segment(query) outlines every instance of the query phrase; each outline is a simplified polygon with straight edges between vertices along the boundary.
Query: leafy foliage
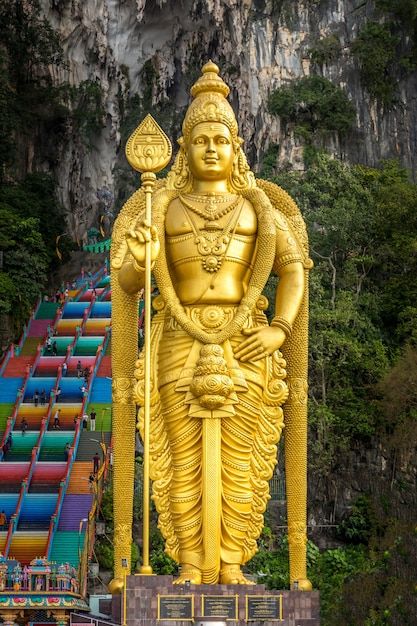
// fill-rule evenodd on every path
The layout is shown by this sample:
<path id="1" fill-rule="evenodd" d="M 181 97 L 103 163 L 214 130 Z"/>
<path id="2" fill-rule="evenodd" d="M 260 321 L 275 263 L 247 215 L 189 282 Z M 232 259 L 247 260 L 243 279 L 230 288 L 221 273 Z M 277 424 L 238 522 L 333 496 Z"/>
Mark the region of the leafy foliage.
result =
<path id="1" fill-rule="evenodd" d="M 379 169 L 348 165 L 321 153 L 305 174 L 282 172 L 275 178 L 297 201 L 306 219 L 315 267 L 311 274 L 310 377 L 310 472 L 324 480 L 340 482 L 341 477 L 361 482 L 356 469 L 345 467 L 353 450 L 383 449 L 388 469 L 379 475 L 369 475 L 366 487 L 353 503 L 349 514 L 340 522 L 337 537 L 343 544 L 338 548 L 315 553 L 309 547 L 310 577 L 321 592 L 323 625 L 412 626 L 417 610 L 413 576 L 417 561 L 417 536 L 415 532 L 415 442 L 417 438 L 417 401 L 416 298 L 417 248 L 416 244 L 417 220 L 417 186 L 409 181 L 407 174 L 396 162 L 384 162 Z M 283 583 L 285 558 L 280 544 L 278 555 L 263 554 L 256 557 L 260 571 Z M 271 292 L 276 279 L 271 279 L 269 287 Z"/>
<path id="2" fill-rule="evenodd" d="M 42 174 L 31 174 L 21 184 L 0 185 L 0 249 L 3 250 L 4 258 L 3 270 L 0 274 L 0 311 L 5 314 L 13 315 L 16 334 L 19 334 L 21 326 L 26 319 L 37 297 L 46 283 L 48 272 L 55 260 L 55 239 L 62 231 L 62 214 L 55 198 L 54 183 L 49 176 Z M 61 248 L 65 259 L 72 247 L 71 241 L 64 239 Z"/>
<path id="3" fill-rule="evenodd" d="M 318 132 L 337 132 L 343 134 L 347 132 L 352 126 L 355 116 L 354 108 L 343 91 L 329 80 L 316 75 L 312 75 L 292 82 L 287 86 L 274 91 L 270 96 L 269 107 L 272 113 L 281 117 L 284 121 L 296 123 L 300 128 L 300 132 L 304 131 L 308 135 Z"/>
<path id="4" fill-rule="evenodd" d="M 377 400 L 381 393 L 377 385 L 387 373 L 396 354 L 404 348 L 408 337 L 405 331 L 416 323 L 411 314 L 417 295 L 414 277 L 417 270 L 416 231 L 417 187 L 408 181 L 406 174 L 394 161 L 386 163 L 379 169 L 348 165 L 320 154 L 316 162 L 304 175 L 281 173 L 275 180 L 293 195 L 301 208 L 308 224 L 311 252 L 316 264 L 311 276 L 310 405 L 312 464 L 326 475 L 333 468 L 340 450 L 349 449 L 353 441 L 370 440 L 381 426 L 382 417 Z"/>
<path id="5" fill-rule="evenodd" d="M 103 105 L 103 91 L 101 86 L 98 82 L 90 80 L 85 80 L 76 87 L 69 88 L 69 94 L 72 105 L 72 118 L 75 124 L 76 132 L 79 132 L 89 146 L 93 139 L 100 131 L 104 125 L 104 117 L 105 113 Z"/>
<path id="6" fill-rule="evenodd" d="M 358 36 L 351 45 L 351 52 L 359 63 L 361 78 L 371 96 L 385 104 L 391 104 L 393 99 L 395 89 L 394 70 L 394 62 L 396 58 L 396 48 L 399 42 L 399 38 L 392 34 L 388 25 L 375 22 L 368 22 L 361 30 Z"/>

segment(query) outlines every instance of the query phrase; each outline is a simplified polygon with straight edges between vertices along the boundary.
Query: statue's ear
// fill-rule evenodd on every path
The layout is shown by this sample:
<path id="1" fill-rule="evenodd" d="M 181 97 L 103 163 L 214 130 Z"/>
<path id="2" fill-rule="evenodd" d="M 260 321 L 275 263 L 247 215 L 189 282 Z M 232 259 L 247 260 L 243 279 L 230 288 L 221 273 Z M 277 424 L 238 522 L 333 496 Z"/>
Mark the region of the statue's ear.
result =
<path id="1" fill-rule="evenodd" d="M 238 153 L 240 150 L 244 142 L 244 141 L 241 137 L 237 137 L 237 139 L 233 141 L 233 144 L 235 153 Z"/>
<path id="2" fill-rule="evenodd" d="M 184 147 L 184 137 L 182 136 L 178 138 L 177 143 L 178 143 L 180 147 Z"/>

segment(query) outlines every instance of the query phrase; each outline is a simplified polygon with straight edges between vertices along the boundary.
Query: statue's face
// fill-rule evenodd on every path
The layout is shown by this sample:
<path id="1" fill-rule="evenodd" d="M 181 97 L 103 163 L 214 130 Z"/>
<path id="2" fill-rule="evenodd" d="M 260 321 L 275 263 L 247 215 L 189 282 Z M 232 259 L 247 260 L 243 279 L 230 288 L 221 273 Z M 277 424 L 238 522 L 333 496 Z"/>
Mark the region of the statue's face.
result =
<path id="1" fill-rule="evenodd" d="M 232 136 L 229 129 L 225 124 L 217 122 L 201 122 L 192 129 L 190 139 L 187 150 L 187 154 L 190 171 L 195 179 L 200 180 L 212 180 L 214 181 L 227 179 L 231 171 L 235 154 L 233 145 Z"/>

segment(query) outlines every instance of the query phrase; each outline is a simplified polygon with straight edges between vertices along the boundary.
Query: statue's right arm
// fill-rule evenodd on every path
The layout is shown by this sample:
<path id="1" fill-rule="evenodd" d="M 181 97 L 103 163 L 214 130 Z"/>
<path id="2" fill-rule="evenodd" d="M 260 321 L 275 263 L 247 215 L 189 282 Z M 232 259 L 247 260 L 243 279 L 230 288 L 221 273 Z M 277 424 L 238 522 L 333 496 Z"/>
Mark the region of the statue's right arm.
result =
<path id="1" fill-rule="evenodd" d="M 127 294 L 132 295 L 136 293 L 144 287 L 145 271 L 139 271 L 135 267 L 133 261 L 125 261 L 119 271 L 118 277 L 119 283 L 122 288 Z"/>
<path id="2" fill-rule="evenodd" d="M 135 230 L 131 229 L 126 234 L 126 241 L 129 251 L 129 256 L 124 262 L 119 271 L 119 283 L 124 291 L 128 294 L 134 294 L 144 287 L 145 271 L 145 254 L 146 242 L 149 242 L 151 259 L 151 265 L 156 259 L 160 250 L 160 245 L 156 228 L 145 224 Z"/>

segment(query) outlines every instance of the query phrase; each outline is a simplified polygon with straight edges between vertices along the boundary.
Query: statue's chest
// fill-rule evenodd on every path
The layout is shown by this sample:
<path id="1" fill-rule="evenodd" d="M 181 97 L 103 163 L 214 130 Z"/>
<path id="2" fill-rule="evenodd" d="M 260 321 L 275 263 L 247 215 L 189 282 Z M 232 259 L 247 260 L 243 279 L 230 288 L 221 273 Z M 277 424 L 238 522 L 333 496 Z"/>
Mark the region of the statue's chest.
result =
<path id="1" fill-rule="evenodd" d="M 241 198 L 240 201 L 233 212 L 213 220 L 208 220 L 189 209 L 185 209 L 179 202 L 174 201 L 170 206 L 167 213 L 165 226 L 167 254 L 171 268 L 191 262 L 202 260 L 204 268 L 210 272 L 217 271 L 226 259 L 240 263 L 246 266 L 251 264 L 256 246 L 257 228 L 257 221 L 255 212 L 251 204 Z"/>

